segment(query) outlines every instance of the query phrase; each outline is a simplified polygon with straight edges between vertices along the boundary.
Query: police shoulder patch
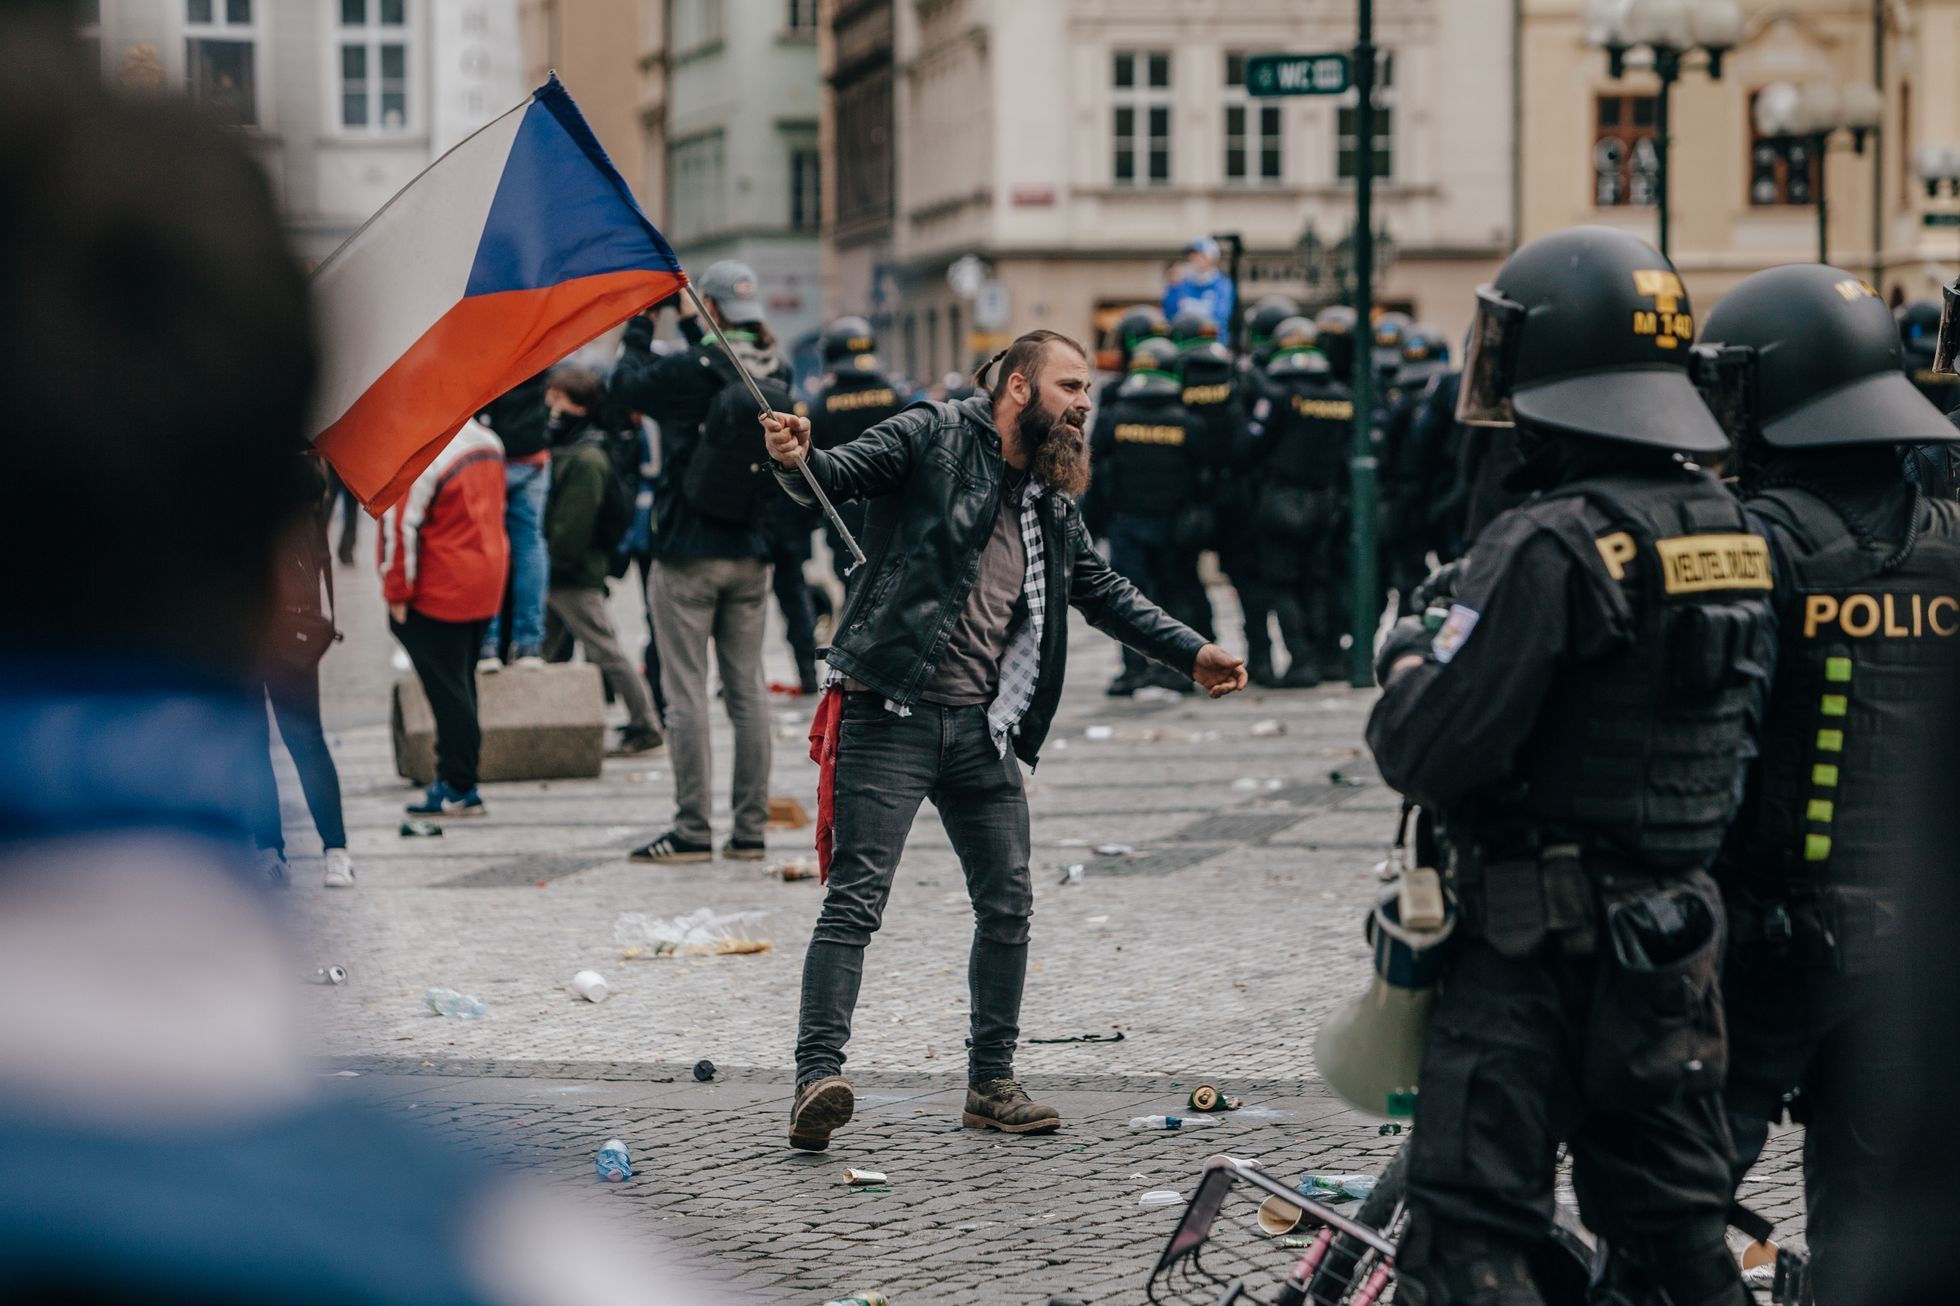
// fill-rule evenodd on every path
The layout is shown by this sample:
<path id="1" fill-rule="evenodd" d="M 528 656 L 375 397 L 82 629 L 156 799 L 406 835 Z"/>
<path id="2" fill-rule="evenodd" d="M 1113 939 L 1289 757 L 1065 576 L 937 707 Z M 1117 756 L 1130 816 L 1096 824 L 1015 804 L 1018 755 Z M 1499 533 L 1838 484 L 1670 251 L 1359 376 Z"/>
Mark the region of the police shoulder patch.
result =
<path id="1" fill-rule="evenodd" d="M 1453 605 L 1431 644 L 1431 653 L 1437 663 L 1446 664 L 1452 661 L 1473 632 L 1480 618 L 1479 610 L 1459 603 Z"/>

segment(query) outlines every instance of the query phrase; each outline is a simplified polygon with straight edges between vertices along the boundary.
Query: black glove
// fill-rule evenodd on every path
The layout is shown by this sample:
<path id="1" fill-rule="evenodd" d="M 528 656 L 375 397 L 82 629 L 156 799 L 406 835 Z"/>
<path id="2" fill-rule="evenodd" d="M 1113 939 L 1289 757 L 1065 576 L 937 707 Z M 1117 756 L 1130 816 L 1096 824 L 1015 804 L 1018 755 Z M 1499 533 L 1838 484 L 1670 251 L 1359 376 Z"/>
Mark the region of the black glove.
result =
<path id="1" fill-rule="evenodd" d="M 1413 589 L 1412 601 L 1418 612 L 1433 606 L 1447 607 L 1455 599 L 1470 560 L 1466 555 L 1440 567 Z"/>
<path id="2" fill-rule="evenodd" d="M 1387 685 L 1390 668 L 1399 660 L 1411 654 L 1427 656 L 1435 638 L 1435 632 L 1427 624 L 1421 614 L 1401 617 L 1391 628 L 1377 653 L 1374 665 L 1377 684 Z"/>

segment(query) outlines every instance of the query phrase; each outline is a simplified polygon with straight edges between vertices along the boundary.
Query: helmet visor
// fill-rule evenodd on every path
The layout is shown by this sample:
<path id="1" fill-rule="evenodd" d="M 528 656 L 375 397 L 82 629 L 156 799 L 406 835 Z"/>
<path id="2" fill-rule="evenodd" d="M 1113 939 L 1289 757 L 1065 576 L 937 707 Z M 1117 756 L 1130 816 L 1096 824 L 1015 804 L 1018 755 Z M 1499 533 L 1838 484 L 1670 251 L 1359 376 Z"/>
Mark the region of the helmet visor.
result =
<path id="1" fill-rule="evenodd" d="M 1960 370 L 1960 279 L 1943 287 L 1943 312 L 1937 337 L 1933 367 L 1933 371 L 1952 374 Z"/>
<path id="2" fill-rule="evenodd" d="M 1472 325 L 1462 371 L 1456 414 L 1457 420 L 1467 425 L 1507 427 L 1515 423 L 1511 394 L 1514 369 L 1527 312 L 1524 306 L 1504 298 L 1492 285 L 1479 287 L 1476 317 Z"/>
<path id="3" fill-rule="evenodd" d="M 1705 344 L 1693 346 L 1690 356 L 1691 378 L 1714 417 L 1732 443 L 1739 445 L 1753 431 L 1756 418 L 1756 351 L 1750 347 Z"/>

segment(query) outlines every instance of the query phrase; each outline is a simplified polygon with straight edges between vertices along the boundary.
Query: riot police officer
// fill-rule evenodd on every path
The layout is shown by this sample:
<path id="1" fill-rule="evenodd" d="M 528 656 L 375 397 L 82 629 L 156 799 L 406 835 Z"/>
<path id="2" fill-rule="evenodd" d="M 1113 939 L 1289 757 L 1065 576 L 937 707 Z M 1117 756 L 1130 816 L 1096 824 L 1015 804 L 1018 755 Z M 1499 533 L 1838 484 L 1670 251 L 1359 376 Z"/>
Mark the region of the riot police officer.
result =
<path id="1" fill-rule="evenodd" d="M 820 357 L 826 372 L 811 401 L 809 415 L 813 448 L 831 450 L 852 440 L 899 411 L 905 402 L 881 367 L 876 354 L 876 338 L 868 321 L 858 316 L 844 316 L 829 324 L 820 338 Z M 852 533 L 860 531 L 864 509 L 860 503 L 839 507 Z M 827 521 L 825 525 L 834 559 L 847 559 L 850 554 Z"/>
<path id="2" fill-rule="evenodd" d="M 1146 340 L 1170 338 L 1170 326 L 1162 313 L 1153 305 L 1136 305 L 1123 313 L 1114 326 L 1112 334 L 1117 353 L 1117 375 L 1106 382 L 1097 393 L 1097 410 L 1099 414 L 1114 398 L 1127 376 L 1130 363 L 1137 346 Z"/>
<path id="3" fill-rule="evenodd" d="M 1456 390 L 1447 341 L 1432 328 L 1416 325 L 1402 332 L 1401 361 L 1394 386 L 1388 391 L 1381 427 L 1380 468 L 1381 501 L 1380 550 L 1382 584 L 1396 590 L 1403 615 L 1415 611 L 1413 589 L 1428 573 L 1427 554 L 1441 543 L 1440 517 L 1447 510 L 1453 469 L 1445 451 L 1455 424 Z"/>
<path id="4" fill-rule="evenodd" d="M 1808 1128 L 1804 1151 L 1808 1240 L 1818 1301 L 1852 1301 L 1865 1277 L 1851 1267 L 1862 1251 L 1848 1224 L 1879 1204 L 1886 1181 L 1881 1102 L 1910 1069 L 1903 1037 L 1887 1027 L 1903 977 L 1896 963 L 1906 903 L 1924 898 L 1925 876 L 1936 864 L 1911 779 L 1929 773 L 1950 727 L 1952 657 L 1960 624 L 1960 504 L 1927 498 L 1898 475 L 1896 444 L 1951 445 L 1960 435 L 1901 371 L 1901 345 L 1879 296 L 1858 276 L 1823 265 L 1794 265 L 1754 274 L 1730 290 L 1708 316 L 1694 357 L 1709 403 L 1734 438 L 1745 509 L 1772 546 L 1779 649 L 1760 751 L 1718 871 L 1729 903 L 1730 951 L 1724 982 L 1732 1056 L 1726 1092 L 1740 1181 L 1787 1103 Z"/>
<path id="5" fill-rule="evenodd" d="M 1935 353 L 1942 322 L 1942 309 L 1923 299 L 1901 306 L 1895 313 L 1904 354 L 1903 367 L 1917 389 L 1953 422 L 1960 425 L 1960 378 L 1936 365 Z M 1960 452 L 1946 443 L 1908 447 L 1906 454 L 1906 475 L 1930 496 L 1960 500 Z"/>
<path id="6" fill-rule="evenodd" d="M 1442 622 L 1403 617 L 1384 641 L 1376 666 L 1385 687 L 1366 732 L 1385 780 L 1443 821 L 1460 917 L 1424 1049 L 1407 1181 L 1412 1222 L 1398 1262 L 1398 1299 L 1423 1306 L 1462 1302 L 1540 1305 L 1525 1258 L 1551 1220 L 1557 1146 L 1568 1144 L 1582 1215 L 1610 1249 L 1598 1301 L 1739 1306 L 1748 1301 L 1724 1239 L 1729 1200 L 1728 1139 L 1719 1093 L 1725 1058 L 1717 979 L 1724 909 L 1707 871 L 1736 807 L 1737 777 L 1771 644 L 1769 551 L 1720 482 L 1691 459 L 1722 454 L 1728 443 L 1688 379 L 1694 319 L 1676 271 L 1647 243 L 1608 228 L 1574 228 L 1524 245 L 1482 290 L 1458 407 L 1465 421 L 1515 423 L 1540 494 L 1491 523 L 1464 560 L 1429 582 Z"/>
<path id="7" fill-rule="evenodd" d="M 1145 339 L 1134 348 L 1127 377 L 1105 411 L 1107 420 L 1098 424 L 1093 458 L 1096 471 L 1085 510 L 1094 532 L 1108 535 L 1111 565 L 1144 594 L 1187 623 L 1206 603 L 1196 569 L 1204 490 L 1212 471 L 1201 458 L 1206 429 L 1182 406 L 1176 347 L 1164 339 Z M 1124 648 L 1123 670 L 1106 689 L 1111 696 L 1126 697 L 1148 684 L 1170 684 L 1169 678 L 1153 675 L 1147 659 Z"/>
<path id="8" fill-rule="evenodd" d="M 1246 318 L 1248 360 L 1250 368 L 1263 372 L 1276 348 L 1275 334 L 1278 327 L 1303 321 L 1299 304 L 1288 295 L 1274 294 L 1260 298 Z"/>
<path id="9" fill-rule="evenodd" d="M 1385 406 L 1394 396 L 1403 362 L 1403 351 L 1405 336 L 1412 323 L 1408 314 L 1390 310 L 1381 314 L 1372 327 L 1373 350 L 1372 355 L 1377 393 Z"/>
<path id="10" fill-rule="evenodd" d="M 1200 308 L 1188 304 L 1171 323 L 1171 337 L 1177 348 L 1183 405 L 1205 430 L 1199 461 L 1208 471 L 1206 506 L 1210 520 L 1203 532 L 1202 547 L 1216 548 L 1220 565 L 1237 587 L 1248 640 L 1248 662 L 1270 661 L 1269 614 L 1257 605 L 1256 586 L 1242 583 L 1256 571 L 1247 518 L 1240 512 L 1249 491 L 1238 476 L 1246 461 L 1248 433 L 1245 391 L 1236 361 L 1219 339 L 1219 325 Z M 1190 623 L 1209 638 L 1214 634 L 1209 598 Z"/>
<path id="11" fill-rule="evenodd" d="M 1339 676 L 1347 526 L 1347 455 L 1353 423 L 1353 395 L 1314 346 L 1316 334 L 1309 321 L 1294 317 L 1274 332 L 1274 354 L 1266 366 L 1265 392 L 1252 417 L 1253 481 L 1259 488 L 1255 520 L 1261 586 L 1278 619 L 1279 631 L 1291 660 L 1283 677 L 1273 679 L 1273 667 L 1249 663 L 1249 672 L 1258 682 L 1286 688 L 1312 688 L 1326 675 Z"/>
<path id="12" fill-rule="evenodd" d="M 1358 315 L 1351 306 L 1337 304 L 1321 309 L 1313 319 L 1317 334 L 1316 346 L 1327 358 L 1336 376 L 1346 382 L 1352 379 L 1356 336 L 1359 328 Z"/>

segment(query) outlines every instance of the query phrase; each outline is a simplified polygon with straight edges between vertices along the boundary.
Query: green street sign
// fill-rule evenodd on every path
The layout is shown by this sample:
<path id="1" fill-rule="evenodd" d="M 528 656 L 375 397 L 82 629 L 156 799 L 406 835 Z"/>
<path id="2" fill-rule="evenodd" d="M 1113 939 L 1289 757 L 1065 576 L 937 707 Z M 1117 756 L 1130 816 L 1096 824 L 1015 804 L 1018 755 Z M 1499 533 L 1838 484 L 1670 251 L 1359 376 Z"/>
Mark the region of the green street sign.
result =
<path id="1" fill-rule="evenodd" d="M 1336 52 L 1300 55 L 1257 55 L 1247 58 L 1245 82 L 1248 93 L 1255 97 L 1341 94 L 1351 86 L 1349 54 Z"/>
<path id="2" fill-rule="evenodd" d="M 1960 228 L 1960 212 L 1944 212 L 1940 213 L 1927 213 L 1923 215 L 1922 222 L 1925 227 L 1932 228 Z"/>

